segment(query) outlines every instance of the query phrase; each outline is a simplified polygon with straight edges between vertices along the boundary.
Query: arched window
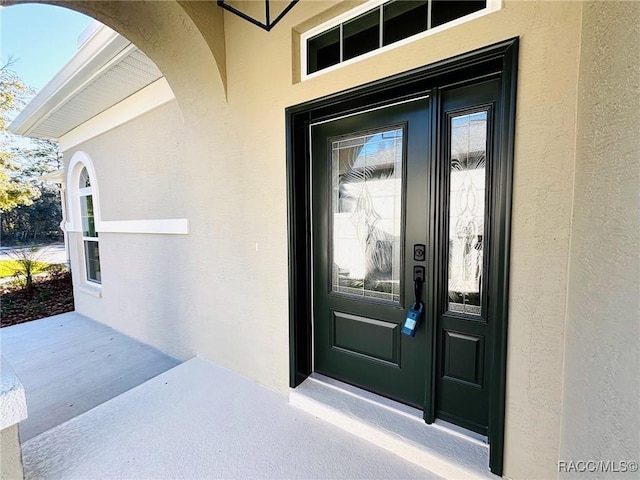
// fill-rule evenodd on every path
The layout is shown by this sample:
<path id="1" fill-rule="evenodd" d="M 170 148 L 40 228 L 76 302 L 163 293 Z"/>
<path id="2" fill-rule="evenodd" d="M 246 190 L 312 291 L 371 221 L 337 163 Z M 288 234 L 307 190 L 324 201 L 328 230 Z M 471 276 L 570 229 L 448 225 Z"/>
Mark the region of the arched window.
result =
<path id="1" fill-rule="evenodd" d="M 71 266 L 79 276 L 83 291 L 92 295 L 101 296 L 102 272 L 100 260 L 100 248 L 99 234 L 101 222 L 98 181 L 93 163 L 89 155 L 82 151 L 77 151 L 72 157 L 67 168 L 67 204 L 69 211 L 69 221 L 66 225 L 67 232 L 71 234 L 70 240 L 75 246 L 77 254 L 71 254 Z"/>
<path id="2" fill-rule="evenodd" d="M 94 212 L 94 201 L 93 190 L 91 184 L 91 179 L 86 167 L 83 167 L 79 176 L 78 193 L 80 205 L 80 212 L 86 276 L 87 281 L 99 284 L 101 283 L 101 274 L 99 250 L 99 241 L 98 234 L 95 227 L 96 223 L 96 216 Z"/>

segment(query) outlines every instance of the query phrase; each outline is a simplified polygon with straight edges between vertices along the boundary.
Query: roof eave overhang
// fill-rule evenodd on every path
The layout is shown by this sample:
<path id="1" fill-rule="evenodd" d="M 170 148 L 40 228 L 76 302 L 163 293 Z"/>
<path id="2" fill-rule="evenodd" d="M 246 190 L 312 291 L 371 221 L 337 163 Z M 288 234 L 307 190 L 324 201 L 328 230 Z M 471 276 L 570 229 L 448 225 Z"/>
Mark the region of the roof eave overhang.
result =
<path id="1" fill-rule="evenodd" d="M 49 183 L 64 184 L 65 180 L 64 176 L 65 174 L 64 170 L 65 169 L 61 168 L 40 176 L 36 179 L 42 182 Z"/>
<path id="2" fill-rule="evenodd" d="M 41 89 L 9 126 L 10 131 L 19 135 L 56 140 L 56 138 L 45 137 L 32 133 L 36 128 L 62 105 L 68 99 L 125 55 L 135 48 L 133 44 L 108 27 L 104 26 L 96 31 L 94 35 L 85 42 L 75 55 L 48 84 Z"/>

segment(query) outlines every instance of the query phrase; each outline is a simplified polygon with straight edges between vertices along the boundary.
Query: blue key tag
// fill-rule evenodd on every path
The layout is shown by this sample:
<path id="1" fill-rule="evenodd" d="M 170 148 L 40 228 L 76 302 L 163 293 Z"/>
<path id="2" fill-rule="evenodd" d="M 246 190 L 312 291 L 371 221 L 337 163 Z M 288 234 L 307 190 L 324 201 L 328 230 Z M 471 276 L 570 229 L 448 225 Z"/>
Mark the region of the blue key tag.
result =
<path id="1" fill-rule="evenodd" d="M 402 333 L 411 337 L 414 337 L 421 318 L 424 310 L 424 306 L 422 302 L 414 302 L 409 309 L 401 331 Z"/>

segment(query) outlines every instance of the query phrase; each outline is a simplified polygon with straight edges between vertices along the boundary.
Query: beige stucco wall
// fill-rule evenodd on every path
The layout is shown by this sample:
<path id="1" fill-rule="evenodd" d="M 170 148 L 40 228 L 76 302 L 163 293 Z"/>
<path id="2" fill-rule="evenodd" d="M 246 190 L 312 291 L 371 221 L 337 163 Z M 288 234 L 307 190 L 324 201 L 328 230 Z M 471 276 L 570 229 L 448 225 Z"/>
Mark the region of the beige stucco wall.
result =
<path id="1" fill-rule="evenodd" d="M 190 243 L 191 236 L 100 233 L 100 250 L 102 273 L 101 298 L 82 291 L 82 238 L 80 233 L 69 232 L 70 255 L 74 272 L 76 310 L 145 341 L 177 357 L 185 359 L 198 353 L 190 336 L 189 319 L 182 314 L 192 302 L 189 297 L 193 286 L 189 279 L 190 271 L 198 270 L 198 266 L 187 262 L 184 257 L 197 258 Z M 184 124 L 176 102 L 172 101 L 64 153 L 65 168 L 78 150 L 87 153 L 96 171 L 96 178 L 92 179 L 99 189 L 100 220 L 142 220 L 187 218 L 186 205 L 189 201 L 188 179 L 182 166 L 185 149 L 183 142 Z"/>
<path id="2" fill-rule="evenodd" d="M 620 462 L 640 459 L 640 348 L 640 134 L 638 128 L 640 121 L 640 2 L 595 2 L 584 5 L 580 70 L 574 205 L 571 239 L 570 275 L 565 351 L 565 379 L 560 458 L 566 461 L 598 460 Z M 610 477 L 621 475 L 611 472 Z"/>
<path id="3" fill-rule="evenodd" d="M 559 450 L 563 383 L 562 374 L 575 146 L 576 108 L 582 5 L 578 2 L 530 2 L 506 0 L 503 10 L 469 23 L 304 82 L 292 83 L 292 29 L 327 9 L 336 2 L 302 1 L 269 34 L 225 12 L 226 94 L 214 61 L 196 61 L 207 56 L 194 38 L 197 28 L 175 13 L 169 2 L 126 2 L 125 15 L 111 2 L 78 2 L 71 7 L 84 9 L 130 38 L 161 67 L 176 94 L 177 104 L 167 105 L 80 147 L 93 157 L 100 183 L 103 220 L 188 217 L 192 230 L 187 237 L 103 234 L 101 240 L 104 273 L 102 298 L 77 298 L 78 309 L 183 359 L 196 353 L 284 393 L 288 385 L 288 305 L 284 111 L 286 107 L 519 35 L 521 40 L 518 90 L 514 181 L 505 464 L 505 475 L 515 478 L 555 478 Z M 191 43 L 178 45 L 183 30 Z M 191 45 L 196 49 L 193 57 L 185 54 Z M 126 128 L 138 129 L 134 137 Z"/>
<path id="4" fill-rule="evenodd" d="M 23 480 L 23 471 L 21 451 L 18 430 L 18 424 L 6 428 L 0 431 L 0 480 Z"/>

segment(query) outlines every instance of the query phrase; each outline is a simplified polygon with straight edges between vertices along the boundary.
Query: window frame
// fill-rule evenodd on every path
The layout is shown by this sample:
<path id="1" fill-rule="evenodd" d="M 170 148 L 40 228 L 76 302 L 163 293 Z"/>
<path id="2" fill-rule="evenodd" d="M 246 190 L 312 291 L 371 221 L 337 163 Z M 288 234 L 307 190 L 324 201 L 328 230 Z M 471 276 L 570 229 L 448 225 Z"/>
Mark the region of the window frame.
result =
<path id="1" fill-rule="evenodd" d="M 98 265 L 100 265 L 99 248 L 99 239 L 96 222 L 96 211 L 92 186 L 87 187 L 79 187 L 78 192 L 78 200 L 80 203 L 82 238 L 82 248 L 83 246 L 85 268 L 84 269 L 86 282 L 97 285 L 101 285 L 101 267 L 100 270 L 100 279 L 91 278 L 89 266 L 89 251 L 86 242 L 93 242 L 97 244 L 98 250 Z M 89 197 L 91 197 L 94 224 L 95 236 L 85 235 L 84 225 L 82 223 L 83 218 L 82 215 L 83 202 Z M 86 169 L 86 167 L 82 167 L 80 176 Z M 92 181 L 91 176 L 87 171 L 88 178 Z"/>
<path id="2" fill-rule="evenodd" d="M 502 9 L 503 0 L 488 0 L 485 8 L 456 19 L 433 28 L 431 28 L 385 46 L 385 44 L 371 51 L 343 61 L 342 45 L 343 41 L 342 34 L 342 25 L 346 22 L 380 8 L 391 0 L 370 0 L 344 13 L 305 32 L 300 35 L 300 81 L 305 81 L 372 57 L 419 40 L 495 12 Z M 308 63 L 308 40 L 320 34 L 327 32 L 336 27 L 340 27 L 340 42 L 341 50 L 339 63 L 322 69 L 312 73 L 307 73 Z M 430 4 L 432 0 L 427 0 Z M 384 42 L 381 37 L 380 42 Z"/>
<path id="3" fill-rule="evenodd" d="M 100 256 L 97 257 L 100 267 L 100 279 L 92 278 L 89 272 L 89 264 L 87 242 L 95 242 L 99 247 L 99 233 L 101 221 L 97 179 L 95 169 L 89 156 L 85 153 L 79 151 L 74 154 L 68 167 L 67 182 L 68 187 L 67 191 L 71 222 L 66 224 L 66 231 L 79 234 L 78 250 L 77 255 L 78 265 L 82 271 L 80 289 L 84 292 L 101 298 L 102 282 L 102 272 Z M 91 197 L 93 213 L 95 236 L 86 236 L 82 216 L 82 203 L 87 197 Z M 80 187 L 80 179 L 85 169 L 91 184 L 87 187 Z"/>

